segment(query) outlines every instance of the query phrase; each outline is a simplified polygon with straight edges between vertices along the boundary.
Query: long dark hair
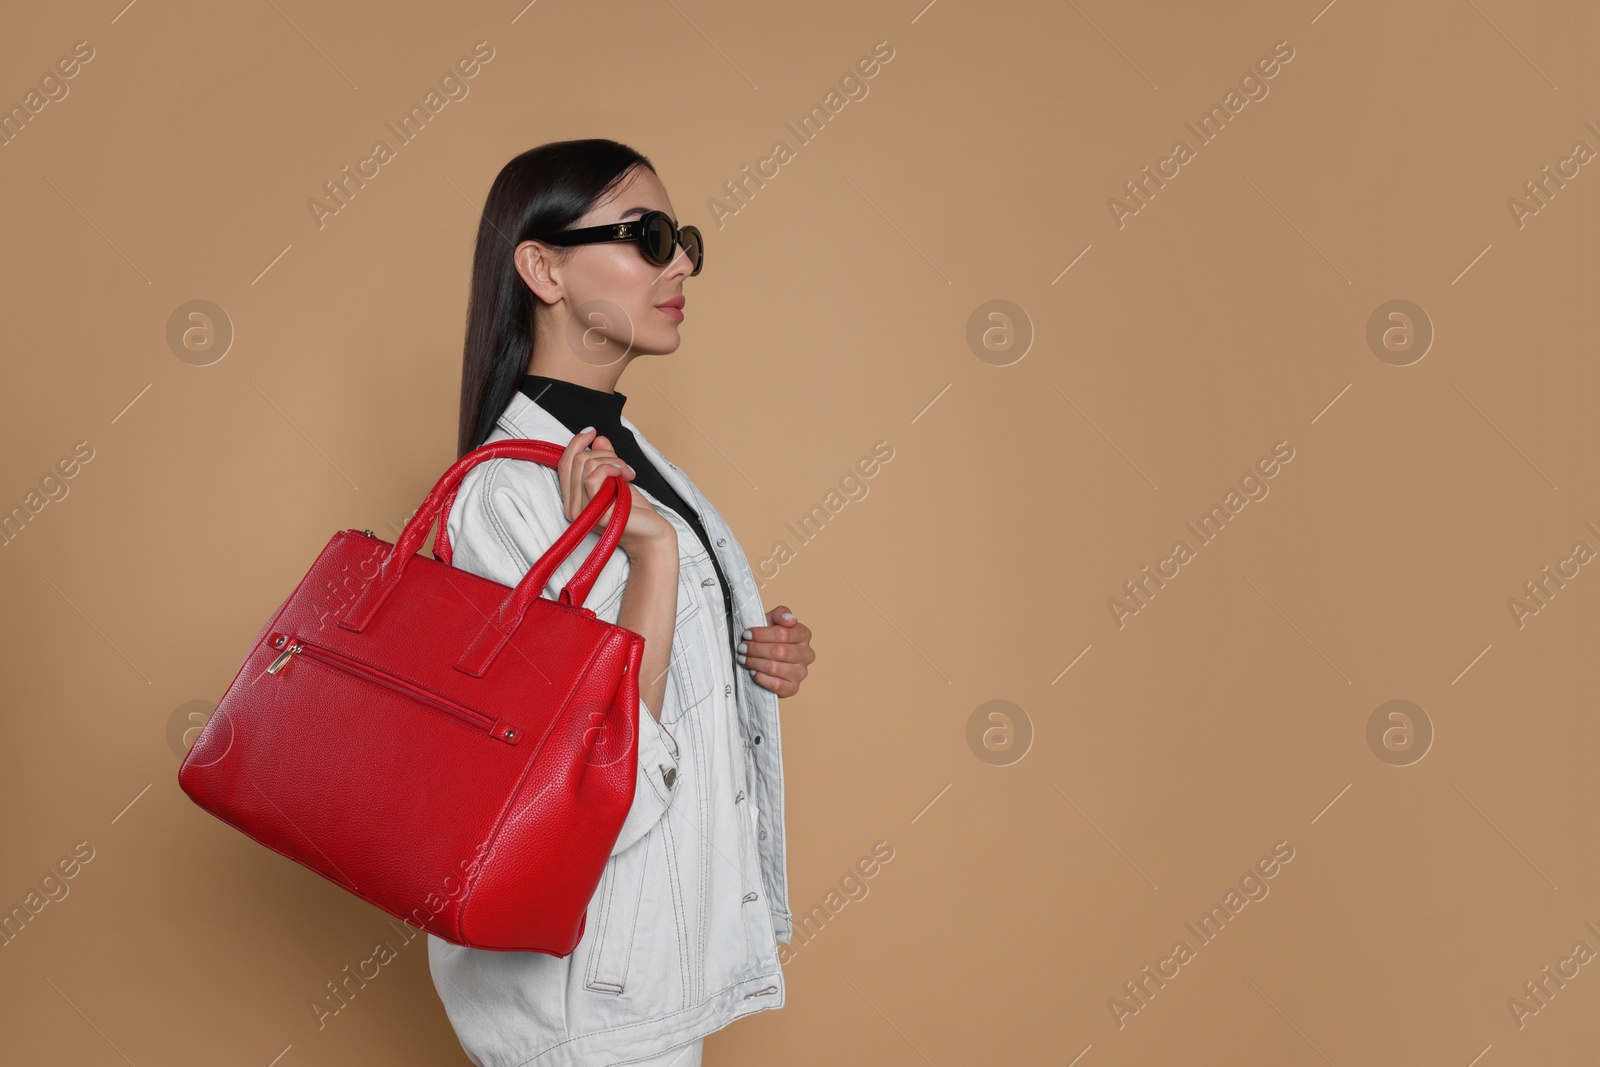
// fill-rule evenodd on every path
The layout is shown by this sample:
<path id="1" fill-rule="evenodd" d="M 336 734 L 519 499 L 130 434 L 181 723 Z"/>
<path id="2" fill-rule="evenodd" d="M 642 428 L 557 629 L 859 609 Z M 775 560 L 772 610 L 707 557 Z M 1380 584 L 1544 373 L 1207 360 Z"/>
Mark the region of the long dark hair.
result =
<path id="1" fill-rule="evenodd" d="M 573 225 L 637 165 L 655 170 L 645 155 L 610 139 L 584 139 L 547 143 L 516 156 L 502 168 L 488 193 L 475 245 L 467 317 L 458 428 L 458 458 L 482 444 L 518 387 L 532 353 L 536 298 L 516 270 L 512 254 L 521 241 L 542 239 Z"/>

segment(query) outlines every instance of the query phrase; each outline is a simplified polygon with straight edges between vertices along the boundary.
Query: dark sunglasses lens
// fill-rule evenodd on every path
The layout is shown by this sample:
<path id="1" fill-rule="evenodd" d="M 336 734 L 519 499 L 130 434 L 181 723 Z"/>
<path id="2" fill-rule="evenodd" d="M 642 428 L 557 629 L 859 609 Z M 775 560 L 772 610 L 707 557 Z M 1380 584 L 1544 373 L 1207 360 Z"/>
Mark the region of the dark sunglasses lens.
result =
<path id="1" fill-rule="evenodd" d="M 697 228 L 689 225 L 680 229 L 680 239 L 686 254 L 693 266 L 691 276 L 699 273 L 703 263 L 703 249 L 701 235 Z"/>
<path id="2" fill-rule="evenodd" d="M 664 265 L 670 261 L 674 244 L 670 220 L 665 215 L 653 214 L 644 222 L 644 249 L 651 260 Z"/>

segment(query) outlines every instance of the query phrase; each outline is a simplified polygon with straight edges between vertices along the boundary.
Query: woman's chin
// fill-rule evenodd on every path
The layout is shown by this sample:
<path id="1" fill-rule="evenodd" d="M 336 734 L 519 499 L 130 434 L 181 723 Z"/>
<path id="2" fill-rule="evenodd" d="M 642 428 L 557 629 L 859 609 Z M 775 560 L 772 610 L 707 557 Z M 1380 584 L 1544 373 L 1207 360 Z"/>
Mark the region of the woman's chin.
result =
<path id="1" fill-rule="evenodd" d="M 657 355 L 671 354 L 681 345 L 681 339 L 677 325 L 673 324 L 664 330 L 652 331 L 652 335 L 647 338 L 643 336 L 636 338 L 634 349 L 642 354 Z"/>

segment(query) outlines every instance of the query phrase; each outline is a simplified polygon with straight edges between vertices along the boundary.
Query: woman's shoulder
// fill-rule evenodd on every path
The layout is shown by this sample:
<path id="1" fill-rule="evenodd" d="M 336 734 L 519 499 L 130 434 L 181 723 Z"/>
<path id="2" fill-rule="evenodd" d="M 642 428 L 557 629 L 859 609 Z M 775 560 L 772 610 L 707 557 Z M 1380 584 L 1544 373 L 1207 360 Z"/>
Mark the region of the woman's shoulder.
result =
<path id="1" fill-rule="evenodd" d="M 496 544 L 523 549 L 554 542 L 567 527 L 558 471 L 535 461 L 496 456 L 475 465 L 463 476 L 446 520 L 452 544 L 463 547 L 480 543 Z"/>

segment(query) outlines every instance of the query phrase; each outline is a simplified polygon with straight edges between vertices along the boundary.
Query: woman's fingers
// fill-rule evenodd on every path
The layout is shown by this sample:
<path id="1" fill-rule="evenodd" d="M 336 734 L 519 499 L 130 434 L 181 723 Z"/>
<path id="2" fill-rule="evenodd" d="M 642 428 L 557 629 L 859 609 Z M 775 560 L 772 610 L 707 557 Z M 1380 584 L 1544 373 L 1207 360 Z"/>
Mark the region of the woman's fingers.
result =
<path id="1" fill-rule="evenodd" d="M 813 632 L 804 624 L 800 622 L 792 616 L 788 619 L 772 625 L 751 628 L 746 632 L 751 636 L 745 640 L 753 639 L 762 643 L 780 643 L 809 646 Z"/>
<path id="2" fill-rule="evenodd" d="M 569 522 L 574 521 L 599 491 L 606 478 L 618 474 L 630 481 L 634 476 L 632 468 L 618 457 L 605 436 L 597 434 L 593 427 L 587 427 L 573 437 L 564 451 L 558 466 L 558 473 L 566 517 Z"/>
<path id="3" fill-rule="evenodd" d="M 739 642 L 743 654 L 775 663 L 785 663 L 803 666 L 815 661 L 815 653 L 808 643 L 803 643 L 784 641 L 747 640 Z"/>
<path id="4" fill-rule="evenodd" d="M 780 660 L 752 653 L 744 653 L 740 659 L 741 666 L 798 682 L 804 679 L 808 669 L 806 663 L 794 661 Z"/>
<path id="5" fill-rule="evenodd" d="M 586 499 L 592 499 L 600 490 L 607 478 L 620 475 L 626 480 L 631 479 L 632 475 L 627 465 L 619 460 L 598 459 L 587 461 L 582 483 L 588 491 Z"/>
<path id="6" fill-rule="evenodd" d="M 616 476 L 621 476 L 625 482 L 630 481 L 633 476 L 631 469 L 626 463 L 613 455 L 589 452 L 582 455 L 579 459 L 585 463 L 583 482 L 586 492 L 585 503 L 600 493 L 607 479 Z"/>
<path id="7" fill-rule="evenodd" d="M 575 435 L 564 450 L 558 465 L 558 473 L 562 497 L 567 520 L 572 522 L 587 501 L 581 498 L 583 466 L 578 457 L 588 447 L 595 428 L 588 427 Z"/>
<path id="8" fill-rule="evenodd" d="M 602 435 L 596 437 L 588 450 L 581 454 L 580 459 L 586 465 L 584 475 L 585 484 L 589 486 L 591 498 L 605 478 L 617 474 L 630 479 L 633 475 L 632 467 L 621 459 L 612 448 L 608 439 Z M 596 469 L 602 470 L 598 478 L 593 477 Z"/>
<path id="9" fill-rule="evenodd" d="M 586 505 L 599 495 L 606 479 L 617 473 L 617 469 L 608 465 L 604 465 L 591 468 L 585 482 L 585 495 Z M 597 531 L 608 524 L 614 512 L 614 504 L 607 506 L 597 520 L 596 525 Z"/>
<path id="10" fill-rule="evenodd" d="M 780 697 L 793 696 L 798 690 L 798 683 L 781 677 L 768 674 L 757 670 L 753 677 L 757 683 L 774 692 Z"/>
<path id="11" fill-rule="evenodd" d="M 791 615 L 777 624 L 745 630 L 738 649 L 739 663 L 746 669 L 751 670 L 757 682 L 782 697 L 795 695 L 808 673 L 808 665 L 817 658 L 810 644 L 811 631 Z"/>
<path id="12" fill-rule="evenodd" d="M 604 436 L 598 436 L 589 449 L 579 453 L 576 463 L 582 466 L 580 476 L 583 489 L 580 509 L 600 493 L 607 479 L 616 476 L 622 477 L 627 484 L 634 476 L 631 466 L 624 462 L 609 447 L 609 443 Z M 607 507 L 597 521 L 597 526 L 607 525 L 614 510 L 614 505 Z"/>

